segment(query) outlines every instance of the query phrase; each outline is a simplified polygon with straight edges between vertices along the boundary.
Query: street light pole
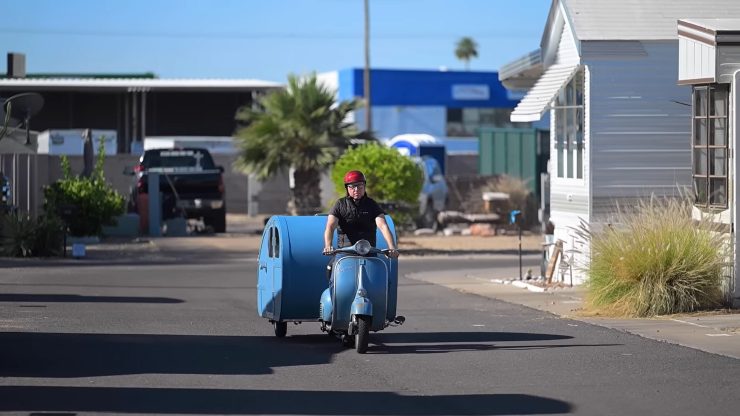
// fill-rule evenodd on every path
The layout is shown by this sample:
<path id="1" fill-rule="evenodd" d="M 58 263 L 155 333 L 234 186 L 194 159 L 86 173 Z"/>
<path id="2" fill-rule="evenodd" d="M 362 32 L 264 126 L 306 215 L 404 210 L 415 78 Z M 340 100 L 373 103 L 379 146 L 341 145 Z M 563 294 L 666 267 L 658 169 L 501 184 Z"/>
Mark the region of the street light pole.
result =
<path id="1" fill-rule="evenodd" d="M 372 120 L 371 97 L 370 90 L 371 86 L 370 81 L 370 63 L 369 40 L 370 35 L 369 18 L 369 0 L 364 0 L 364 43 L 365 61 L 363 77 L 364 81 L 364 94 L 366 117 L 366 132 L 371 134 L 372 128 Z"/>

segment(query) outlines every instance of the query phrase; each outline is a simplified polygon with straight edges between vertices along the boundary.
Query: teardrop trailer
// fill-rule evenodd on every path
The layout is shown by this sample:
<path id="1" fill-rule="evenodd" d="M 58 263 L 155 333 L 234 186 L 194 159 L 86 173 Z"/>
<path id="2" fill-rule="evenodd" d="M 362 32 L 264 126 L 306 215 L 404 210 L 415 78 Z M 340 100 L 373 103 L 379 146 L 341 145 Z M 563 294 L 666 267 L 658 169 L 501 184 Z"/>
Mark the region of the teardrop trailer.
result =
<path id="1" fill-rule="evenodd" d="M 329 258 L 321 254 L 326 216 L 274 216 L 269 219 L 264 228 L 259 255 L 257 290 L 258 304 L 258 314 L 272 323 L 276 337 L 286 337 L 288 323 L 318 322 L 321 330 L 339 338 L 345 346 L 354 345 L 358 352 L 364 353 L 367 348 L 369 332 L 382 330 L 389 326 L 400 325 L 406 320 L 403 316 L 396 316 L 398 276 L 398 261 L 383 254 L 387 247 L 378 230 L 378 247 L 373 248 L 364 240 L 353 246 L 335 250 L 336 259 L 332 271 L 332 285 L 327 278 L 327 266 Z M 395 239 L 395 228 L 391 218 L 386 215 L 386 220 Z M 334 246 L 337 238 L 335 233 Z"/>

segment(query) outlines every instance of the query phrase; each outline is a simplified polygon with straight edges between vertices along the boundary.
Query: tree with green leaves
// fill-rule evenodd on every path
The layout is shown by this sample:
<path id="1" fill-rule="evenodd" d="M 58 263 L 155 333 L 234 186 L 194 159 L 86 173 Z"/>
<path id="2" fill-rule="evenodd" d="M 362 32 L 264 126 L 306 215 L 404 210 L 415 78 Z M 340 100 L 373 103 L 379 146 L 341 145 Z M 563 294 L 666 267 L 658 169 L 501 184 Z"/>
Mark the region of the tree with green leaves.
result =
<path id="1" fill-rule="evenodd" d="M 105 157 L 105 137 L 101 137 L 98 143 L 98 157 L 90 176 L 73 175 L 69 160 L 66 156 L 62 156 L 61 163 L 63 178 L 44 189 L 44 211 L 49 214 L 55 214 L 64 207 L 74 207 L 76 214 L 68 220 L 68 226 L 71 236 L 97 236 L 101 234 L 104 225 L 113 225 L 116 217 L 125 211 L 125 198 L 116 191 L 106 180 L 104 175 Z"/>
<path id="2" fill-rule="evenodd" d="M 321 211 L 320 176 L 349 147 L 351 139 L 360 136 L 353 123 L 346 122 L 347 114 L 359 107 L 360 102 L 356 100 L 336 103 L 333 92 L 317 80 L 314 74 L 305 78 L 289 75 L 287 88 L 272 92 L 258 100 L 259 110 L 246 106 L 239 109 L 236 116 L 239 126 L 235 138 L 240 151 L 235 166 L 241 171 L 255 175 L 260 181 L 290 169 L 293 173 L 294 187 L 291 197 L 289 209 L 293 215 L 310 215 Z"/>
<path id="3" fill-rule="evenodd" d="M 473 58 L 478 58 L 478 45 L 472 38 L 468 37 L 463 37 L 457 42 L 455 52 L 455 56 L 460 60 L 465 61 L 465 69 L 469 71 L 469 61 Z"/>
<path id="4" fill-rule="evenodd" d="M 344 188 L 343 177 L 348 170 L 359 170 L 363 172 L 367 180 L 367 191 L 368 195 L 383 205 L 397 207 L 387 212 L 394 217 L 397 224 L 412 220 L 413 214 L 418 208 L 418 199 L 423 183 L 423 173 L 418 165 L 410 158 L 401 154 L 398 150 L 375 142 L 366 144 L 350 149 L 337 161 L 332 170 L 331 177 L 338 195 L 345 196 L 346 192 Z"/>

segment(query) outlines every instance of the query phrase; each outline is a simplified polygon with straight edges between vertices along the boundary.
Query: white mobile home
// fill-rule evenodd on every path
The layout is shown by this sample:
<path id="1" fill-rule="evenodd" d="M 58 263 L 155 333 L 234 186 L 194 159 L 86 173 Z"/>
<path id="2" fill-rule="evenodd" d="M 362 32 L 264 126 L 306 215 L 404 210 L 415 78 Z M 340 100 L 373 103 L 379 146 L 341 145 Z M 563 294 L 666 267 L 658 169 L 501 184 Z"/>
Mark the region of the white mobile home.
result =
<path id="1" fill-rule="evenodd" d="M 708 214 L 713 215 L 716 221 L 727 225 L 726 231 L 733 234 L 733 272 L 727 284 L 727 292 L 736 307 L 740 307 L 740 278 L 738 252 L 739 237 L 735 226 L 740 208 L 738 180 L 738 158 L 732 156 L 736 153 L 740 115 L 738 104 L 740 100 L 740 19 L 692 19 L 678 20 L 678 83 L 691 86 L 691 100 L 692 150 L 691 169 L 695 194 L 694 215 Z"/>
<path id="2" fill-rule="evenodd" d="M 675 194 L 679 186 L 691 185 L 691 89 L 677 84 L 678 48 L 676 21 L 689 15 L 704 18 L 718 15 L 740 17 L 740 0 L 628 0 L 617 2 L 609 0 L 553 0 L 540 46 L 542 73 L 511 115 L 513 122 L 536 122 L 549 110 L 551 119 L 550 217 L 555 226 L 555 238 L 563 240 L 565 251 L 585 252 L 587 248 L 575 236 L 573 229 L 582 220 L 592 225 L 606 219 L 616 203 L 629 204 L 637 198 L 652 195 Z M 583 281 L 584 275 L 574 269 L 574 281 Z"/>

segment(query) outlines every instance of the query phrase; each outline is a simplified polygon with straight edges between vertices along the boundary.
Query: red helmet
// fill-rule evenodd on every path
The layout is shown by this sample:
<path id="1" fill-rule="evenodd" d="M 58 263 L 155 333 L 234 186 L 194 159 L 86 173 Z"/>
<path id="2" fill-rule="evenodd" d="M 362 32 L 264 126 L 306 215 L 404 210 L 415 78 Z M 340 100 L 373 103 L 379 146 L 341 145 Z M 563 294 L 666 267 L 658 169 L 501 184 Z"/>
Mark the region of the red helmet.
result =
<path id="1" fill-rule="evenodd" d="M 356 170 L 352 170 L 347 172 L 344 177 L 344 183 L 345 185 L 353 183 L 361 182 L 365 183 L 366 179 L 364 175 L 361 171 Z"/>

